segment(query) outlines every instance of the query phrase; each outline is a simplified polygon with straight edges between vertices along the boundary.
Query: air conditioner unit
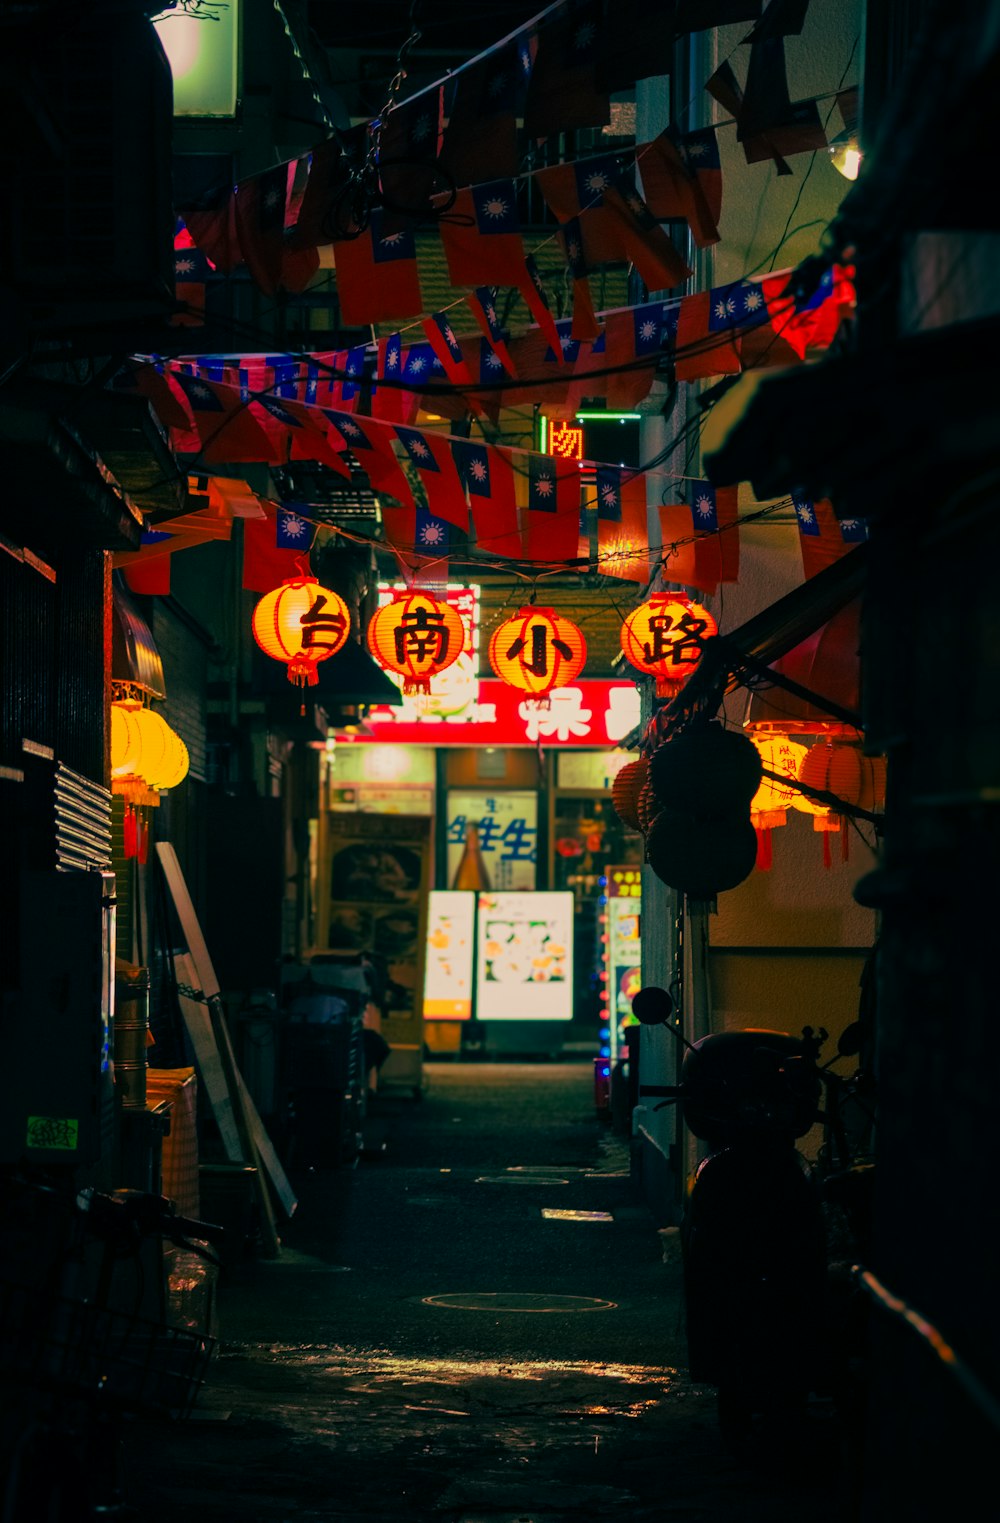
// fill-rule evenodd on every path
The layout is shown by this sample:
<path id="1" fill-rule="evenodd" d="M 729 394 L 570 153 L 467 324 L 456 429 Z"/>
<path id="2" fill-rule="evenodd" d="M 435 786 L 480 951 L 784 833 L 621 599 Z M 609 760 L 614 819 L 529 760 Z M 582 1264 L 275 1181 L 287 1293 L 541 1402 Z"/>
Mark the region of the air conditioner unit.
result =
<path id="1" fill-rule="evenodd" d="M 58 6 L 24 7 L 22 24 L 5 31 L 4 131 L 0 137 L 0 184 L 5 212 L 0 240 L 0 283 L 14 299 L 25 332 L 34 333 L 119 322 L 168 311 L 173 295 L 173 224 L 171 170 L 172 83 L 169 65 L 152 24 L 139 11 Z"/>

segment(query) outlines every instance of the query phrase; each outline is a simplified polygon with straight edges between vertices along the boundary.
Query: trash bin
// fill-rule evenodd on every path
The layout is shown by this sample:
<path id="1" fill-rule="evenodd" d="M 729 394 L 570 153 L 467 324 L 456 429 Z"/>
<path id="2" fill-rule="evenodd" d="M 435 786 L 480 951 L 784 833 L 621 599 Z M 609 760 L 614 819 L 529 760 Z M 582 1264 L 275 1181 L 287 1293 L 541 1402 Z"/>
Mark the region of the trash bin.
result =
<path id="1" fill-rule="evenodd" d="M 290 1163 L 297 1167 L 335 1167 L 358 1156 L 364 1075 L 361 1014 L 357 1001 L 346 990 L 343 995 L 316 991 L 295 997 L 287 1008 L 284 1044 L 285 1068 L 284 1080 L 291 1107 Z"/>

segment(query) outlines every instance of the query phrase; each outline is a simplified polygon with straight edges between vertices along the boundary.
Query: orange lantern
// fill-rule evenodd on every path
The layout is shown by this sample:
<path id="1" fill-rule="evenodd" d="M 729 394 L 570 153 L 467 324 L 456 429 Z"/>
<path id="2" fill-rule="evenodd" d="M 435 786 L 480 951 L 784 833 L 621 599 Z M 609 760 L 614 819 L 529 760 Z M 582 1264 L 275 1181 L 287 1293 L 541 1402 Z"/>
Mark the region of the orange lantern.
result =
<path id="1" fill-rule="evenodd" d="M 619 820 L 631 830 L 636 831 L 640 829 L 638 810 L 639 793 L 648 776 L 648 761 L 643 755 L 637 759 L 627 763 L 619 770 L 612 784 L 612 805 Z"/>
<path id="2" fill-rule="evenodd" d="M 461 617 L 456 608 L 427 591 L 412 589 L 395 594 L 393 600 L 378 610 L 368 625 L 368 642 L 372 655 L 386 669 L 403 677 L 403 694 L 410 695 L 429 692 L 431 678 L 454 664 L 463 652 L 465 632 Z"/>
<path id="3" fill-rule="evenodd" d="M 586 662 L 586 642 L 580 629 L 570 620 L 553 609 L 530 606 L 521 608 L 517 615 L 505 621 L 493 632 L 488 649 L 490 665 L 498 677 L 509 685 L 537 698 L 544 698 L 555 688 L 564 686 L 578 676 Z"/>
<path id="4" fill-rule="evenodd" d="M 252 629 L 255 640 L 266 655 L 287 664 L 289 681 L 300 687 L 317 684 L 316 664 L 340 651 L 348 639 L 351 622 L 348 607 L 339 595 L 320 585 L 315 577 L 299 576 L 286 581 L 260 599 L 253 612 Z"/>
<path id="5" fill-rule="evenodd" d="M 621 648 L 629 663 L 640 671 L 656 677 L 656 693 L 661 698 L 675 696 L 700 661 L 703 642 L 719 633 L 716 621 L 704 607 L 683 595 L 671 593 L 659 593 L 653 595 L 629 614 L 622 627 Z"/>
<path id="6" fill-rule="evenodd" d="M 884 809 L 886 782 L 886 761 L 884 757 L 867 757 L 857 746 L 825 742 L 811 746 L 800 764 L 799 779 L 810 787 L 830 792 L 846 802 L 869 811 Z M 841 830 L 841 859 L 847 861 L 849 852 L 849 817 L 833 810 L 826 811 L 824 824 L 814 819 L 814 829 L 829 831 Z M 824 836 L 824 858 L 826 865 L 830 865 L 829 838 Z"/>
<path id="7" fill-rule="evenodd" d="M 772 866 L 771 830 L 787 824 L 787 809 L 797 806 L 798 790 L 793 786 L 799 775 L 799 768 L 806 755 L 806 747 L 783 736 L 764 738 L 751 737 L 765 769 L 788 778 L 787 785 L 765 776 L 751 802 L 750 819 L 757 833 L 758 845 L 757 867 L 767 871 Z"/>

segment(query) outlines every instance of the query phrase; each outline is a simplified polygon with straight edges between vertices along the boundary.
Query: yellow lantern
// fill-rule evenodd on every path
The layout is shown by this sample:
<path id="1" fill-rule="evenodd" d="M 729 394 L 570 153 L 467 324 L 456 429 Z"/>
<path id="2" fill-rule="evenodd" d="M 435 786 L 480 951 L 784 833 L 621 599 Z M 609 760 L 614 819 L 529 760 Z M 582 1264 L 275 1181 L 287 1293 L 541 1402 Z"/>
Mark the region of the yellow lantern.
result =
<path id="1" fill-rule="evenodd" d="M 176 732 L 171 730 L 172 741 L 170 755 L 156 785 L 160 790 L 166 790 L 176 786 L 186 778 L 190 765 L 189 753 L 185 743 Z"/>
<path id="2" fill-rule="evenodd" d="M 136 771 L 141 748 L 141 737 L 135 709 L 119 703 L 113 703 L 111 707 L 111 732 L 110 739 L 111 761 L 111 775 L 113 779 L 133 775 Z"/>
<path id="3" fill-rule="evenodd" d="M 167 769 L 170 756 L 172 731 L 159 714 L 150 709 L 140 708 L 133 711 L 139 732 L 140 744 L 139 755 L 134 768 L 135 775 L 142 778 L 150 787 L 158 787 L 158 777 Z"/>
<path id="4" fill-rule="evenodd" d="M 806 755 L 806 747 L 790 740 L 785 736 L 778 735 L 765 738 L 751 737 L 766 770 L 789 778 L 787 785 L 765 776 L 751 802 L 750 809 L 751 822 L 757 832 L 758 844 L 757 867 L 767 871 L 772 866 L 771 830 L 787 824 L 787 809 L 797 807 L 798 791 L 794 786 L 800 766 Z"/>
<path id="5" fill-rule="evenodd" d="M 368 626 L 368 643 L 372 654 L 382 667 L 403 677 L 403 694 L 410 695 L 429 692 L 431 678 L 453 665 L 463 653 L 465 630 L 458 609 L 422 589 L 411 589 L 398 593 L 375 613 Z"/>
<path id="6" fill-rule="evenodd" d="M 655 676 L 657 697 L 674 697 L 700 661 L 703 642 L 719 633 L 716 621 L 704 607 L 684 595 L 657 592 L 628 615 L 621 629 L 621 648 L 629 663 L 639 671 Z"/>
<path id="7" fill-rule="evenodd" d="M 286 581 L 259 600 L 252 614 L 252 632 L 257 643 L 268 657 L 287 663 L 289 681 L 298 686 L 315 685 L 318 680 L 316 665 L 342 650 L 350 634 L 350 613 L 344 600 L 336 593 L 321 586 L 315 577 L 299 576 Z"/>
<path id="8" fill-rule="evenodd" d="M 490 665 L 497 676 L 507 684 L 536 698 L 544 698 L 555 688 L 564 686 L 579 675 L 586 663 L 587 649 L 583 633 L 573 622 L 553 609 L 531 606 L 521 608 L 516 616 L 505 621 L 493 632 L 488 649 Z"/>

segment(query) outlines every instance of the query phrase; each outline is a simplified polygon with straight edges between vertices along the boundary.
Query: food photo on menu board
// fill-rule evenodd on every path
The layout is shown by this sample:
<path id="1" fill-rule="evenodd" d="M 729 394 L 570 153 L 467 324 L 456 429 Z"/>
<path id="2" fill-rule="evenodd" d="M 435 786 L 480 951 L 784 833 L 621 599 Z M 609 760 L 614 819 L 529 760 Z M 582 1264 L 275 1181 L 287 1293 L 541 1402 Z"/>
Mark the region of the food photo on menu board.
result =
<path id="1" fill-rule="evenodd" d="M 573 895 L 567 892 L 480 893 L 478 905 L 478 965 L 477 1014 L 480 1019 L 530 1019 L 567 1020 L 572 1018 L 572 963 Z"/>

